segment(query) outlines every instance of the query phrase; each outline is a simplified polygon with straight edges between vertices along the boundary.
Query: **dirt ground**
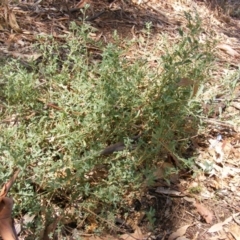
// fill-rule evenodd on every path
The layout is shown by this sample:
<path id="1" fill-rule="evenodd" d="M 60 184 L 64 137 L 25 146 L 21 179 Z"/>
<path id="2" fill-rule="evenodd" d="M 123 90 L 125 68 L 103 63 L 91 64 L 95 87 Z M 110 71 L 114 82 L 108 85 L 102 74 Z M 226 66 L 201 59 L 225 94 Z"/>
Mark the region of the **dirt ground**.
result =
<path id="1" fill-rule="evenodd" d="M 214 82 L 209 84 L 209 88 L 216 85 L 211 91 L 215 91 L 217 101 L 211 106 L 217 110 L 206 120 L 207 130 L 194 138 L 193 142 L 196 158 L 196 171 L 180 172 L 171 176 L 169 185 L 163 178 L 163 171 L 167 164 L 159 166 L 158 179 L 155 185 L 140 195 L 133 203 L 134 210 L 131 221 L 124 223 L 119 218 L 115 223 L 124 230 L 125 234 L 120 233 L 122 239 L 159 239 L 224 240 L 240 240 L 240 142 L 240 122 L 232 122 L 228 120 L 240 115 L 240 88 L 236 87 L 231 103 L 224 104 L 229 97 L 224 92 L 220 95 L 222 85 Z M 198 11 L 207 33 L 213 32 L 220 43 L 216 51 L 219 67 L 216 72 L 218 78 L 224 77 L 226 66 L 233 71 L 239 68 L 240 58 L 240 19 L 235 13 L 236 9 L 240 10 L 239 2 L 229 1 L 229 12 L 216 5 L 217 1 L 163 0 L 142 0 L 126 1 L 122 0 L 94 1 L 87 0 L 77 1 L 48 1 L 37 3 L 30 1 L 21 1 L 9 4 L 11 11 L 8 24 L 4 20 L 4 10 L 1 6 L 0 37 L 0 58 L 4 56 L 23 59 L 24 62 L 30 57 L 34 56 L 31 46 L 36 40 L 36 34 L 51 34 L 57 39 L 67 32 L 71 21 L 81 24 L 83 16 L 96 30 L 96 38 L 101 39 L 107 43 L 111 41 L 113 32 L 117 31 L 120 39 L 144 38 L 146 34 L 146 24 L 151 23 L 151 35 L 149 39 L 148 49 L 143 50 L 139 46 L 128 53 L 128 58 L 132 59 L 153 51 L 155 56 L 162 52 L 154 52 L 154 46 L 159 40 L 159 33 L 165 32 L 174 39 L 180 26 L 184 27 L 183 11 Z M 80 239 L 117 239 L 117 237 L 110 234 L 102 237 L 97 237 L 91 234 L 86 234 Z M 143 212 L 152 209 L 155 228 L 150 227 L 149 220 Z M 85 13 L 79 11 L 87 4 L 91 4 Z M 149 62 L 154 68 L 154 54 Z M 239 86 L 240 76 L 236 77 L 237 86 Z M 218 116 L 221 110 L 221 118 Z"/>

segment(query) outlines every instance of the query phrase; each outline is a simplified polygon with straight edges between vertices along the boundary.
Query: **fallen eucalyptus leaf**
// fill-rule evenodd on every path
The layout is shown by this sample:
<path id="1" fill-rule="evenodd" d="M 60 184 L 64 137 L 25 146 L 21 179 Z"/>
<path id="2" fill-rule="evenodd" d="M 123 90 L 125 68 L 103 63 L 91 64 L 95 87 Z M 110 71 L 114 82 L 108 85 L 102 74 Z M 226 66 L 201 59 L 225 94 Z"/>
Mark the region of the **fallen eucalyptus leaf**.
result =
<path id="1" fill-rule="evenodd" d="M 233 214 L 233 215 L 226 219 L 225 220 L 225 221 L 215 224 L 209 228 L 207 232 L 212 233 L 217 232 L 222 230 L 223 226 L 229 223 L 233 220 L 233 218 L 238 216 L 240 213 L 236 213 L 238 214 Z"/>
<path id="2" fill-rule="evenodd" d="M 228 54 L 232 56 L 238 56 L 239 55 L 237 51 L 236 51 L 230 46 L 226 44 L 220 44 L 216 46 L 218 47 L 216 48 L 218 48 L 224 51 Z"/>
<path id="3" fill-rule="evenodd" d="M 169 236 L 168 240 L 173 240 L 177 238 L 181 237 L 185 234 L 187 229 L 188 229 L 189 226 L 192 226 L 190 225 L 186 225 L 180 228 L 175 232 L 174 232 Z"/>
<path id="4" fill-rule="evenodd" d="M 175 240 L 189 240 L 191 239 L 184 237 L 186 236 L 181 236 L 183 237 L 179 237 Z"/>
<path id="5" fill-rule="evenodd" d="M 222 222 L 215 224 L 211 227 L 209 228 L 207 232 L 212 233 L 216 232 L 221 231 L 224 224 L 225 223 Z"/>
<path id="6" fill-rule="evenodd" d="M 17 32 L 21 32 L 22 31 L 19 26 L 16 19 L 15 15 L 12 10 L 10 11 L 9 12 L 9 24 L 13 30 Z"/>
<path id="7" fill-rule="evenodd" d="M 167 188 L 162 187 L 158 187 L 155 192 L 163 194 L 172 196 L 181 197 L 185 196 L 185 195 L 178 191 L 169 189 Z"/>

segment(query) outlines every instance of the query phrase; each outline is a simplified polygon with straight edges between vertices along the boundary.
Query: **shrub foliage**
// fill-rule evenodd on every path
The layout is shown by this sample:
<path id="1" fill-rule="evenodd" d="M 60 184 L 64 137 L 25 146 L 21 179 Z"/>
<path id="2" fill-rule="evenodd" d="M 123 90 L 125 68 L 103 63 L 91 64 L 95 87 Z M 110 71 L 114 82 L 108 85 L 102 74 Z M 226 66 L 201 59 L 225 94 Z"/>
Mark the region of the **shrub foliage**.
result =
<path id="1" fill-rule="evenodd" d="M 92 30 L 88 25 L 79 26 L 72 24 L 71 31 L 60 43 L 52 37 L 39 37 L 39 43 L 35 48 L 42 55 L 37 63 L 32 63 L 32 71 L 27 70 L 17 61 L 8 62 L 1 66 L 0 81 L 1 87 L 0 144 L 0 167 L 1 181 L 5 181 L 15 167 L 21 168 L 21 174 L 18 182 L 15 186 L 15 213 L 34 213 L 40 231 L 43 227 L 45 216 L 52 216 L 58 211 L 67 218 L 68 214 L 82 222 L 80 215 L 89 214 L 88 209 L 105 219 L 120 209 L 127 208 L 126 195 L 131 198 L 147 178 L 147 182 L 153 179 L 152 170 L 159 159 L 160 153 L 166 153 L 173 157 L 178 168 L 187 167 L 189 162 L 184 154 L 188 146 L 190 137 L 197 132 L 199 104 L 197 97 L 202 84 L 208 77 L 212 60 L 211 43 L 207 41 L 200 44 L 199 40 L 202 33 L 200 20 L 187 14 L 188 30 L 179 30 L 179 38 L 173 46 L 166 41 L 164 54 L 157 61 L 157 67 L 151 69 L 144 58 L 131 62 L 126 57 L 126 49 L 120 48 L 117 40 L 113 43 L 106 44 L 94 42 L 89 36 Z M 101 151 L 108 145 L 124 140 L 127 147 L 124 151 L 102 156 Z M 136 148 L 131 152 L 131 137 L 141 134 Z M 75 207 L 74 213 L 66 213 L 66 208 Z"/>

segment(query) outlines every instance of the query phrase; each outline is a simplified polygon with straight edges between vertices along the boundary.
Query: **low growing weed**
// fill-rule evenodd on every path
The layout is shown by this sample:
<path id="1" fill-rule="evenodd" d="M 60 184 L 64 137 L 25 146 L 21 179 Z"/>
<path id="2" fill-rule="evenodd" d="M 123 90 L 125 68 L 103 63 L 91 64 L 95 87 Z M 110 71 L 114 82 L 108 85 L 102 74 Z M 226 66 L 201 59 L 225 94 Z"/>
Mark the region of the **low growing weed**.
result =
<path id="1" fill-rule="evenodd" d="M 42 54 L 42 60 L 31 73 L 19 65 L 15 68 L 15 61 L 1 66 L 0 84 L 4 84 L 1 99 L 0 173 L 2 182 L 8 178 L 8 174 L 15 167 L 21 168 L 21 176 L 15 190 L 16 212 L 29 212 L 34 214 L 42 224 L 42 229 L 38 224 L 39 233 L 44 227 L 44 218 L 55 213 L 57 208 L 59 213 L 78 222 L 88 221 L 89 210 L 106 220 L 106 211 L 114 214 L 120 209 L 127 209 L 127 202 L 123 197 L 139 190 L 144 180 L 144 172 L 150 172 L 157 160 L 160 152 L 165 152 L 175 157 L 179 167 L 184 167 L 183 151 L 187 148 L 188 140 L 197 131 L 199 102 L 194 100 L 198 88 L 208 76 L 208 72 L 212 59 L 210 42 L 199 43 L 201 28 L 200 20 L 186 15 L 189 25 L 188 32 L 178 31 L 182 39 L 174 46 L 166 45 L 166 53 L 159 60 L 159 66 L 150 73 L 145 62 L 141 60 L 131 63 L 124 56 L 124 50 L 114 43 L 104 44 L 94 42 L 89 36 L 92 28 L 86 25 L 80 27 L 72 24 L 72 31 L 61 45 L 51 37 L 40 38 L 36 50 Z M 104 157 L 100 155 L 101 150 L 108 145 L 136 135 L 142 133 L 138 146 L 133 152 L 125 151 Z M 97 227 L 92 227 L 90 231 L 97 231 Z M 73 213 L 67 210 L 74 207 Z M 149 219 L 153 219 L 150 211 Z"/>

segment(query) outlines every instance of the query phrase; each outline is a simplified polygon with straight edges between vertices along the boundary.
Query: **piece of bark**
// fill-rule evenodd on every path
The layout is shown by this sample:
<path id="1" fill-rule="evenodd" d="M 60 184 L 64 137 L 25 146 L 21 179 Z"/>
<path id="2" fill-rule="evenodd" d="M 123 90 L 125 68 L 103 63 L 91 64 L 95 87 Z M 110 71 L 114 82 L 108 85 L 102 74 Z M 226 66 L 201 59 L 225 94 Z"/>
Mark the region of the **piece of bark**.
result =
<path id="1" fill-rule="evenodd" d="M 212 211 L 211 211 L 202 204 L 195 202 L 194 205 L 196 208 L 199 214 L 204 218 L 206 222 L 210 224 L 211 222 L 212 224 L 213 219 L 213 215 Z"/>

